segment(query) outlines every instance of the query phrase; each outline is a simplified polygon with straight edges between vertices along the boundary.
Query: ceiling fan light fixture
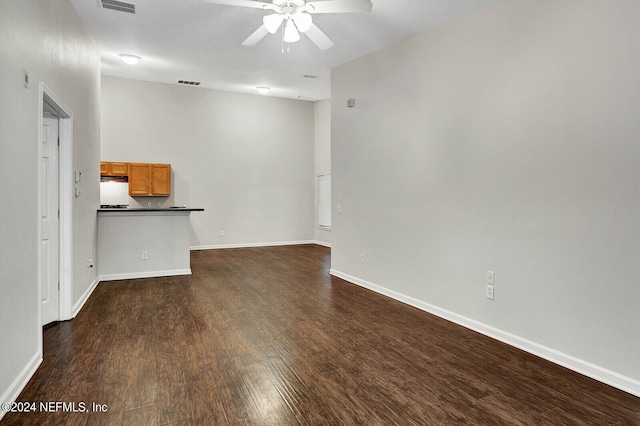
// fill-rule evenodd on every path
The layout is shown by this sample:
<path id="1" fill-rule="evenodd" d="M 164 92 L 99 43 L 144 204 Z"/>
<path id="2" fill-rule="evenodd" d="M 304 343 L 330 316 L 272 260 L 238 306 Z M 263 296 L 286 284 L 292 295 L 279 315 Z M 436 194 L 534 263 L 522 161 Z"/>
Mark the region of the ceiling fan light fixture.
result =
<path id="1" fill-rule="evenodd" d="M 264 86 L 260 86 L 256 88 L 259 93 L 265 95 L 263 94 L 268 94 L 271 89 L 272 88 Z"/>
<path id="2" fill-rule="evenodd" d="M 269 15 L 263 17 L 263 23 L 265 27 L 270 34 L 275 34 L 281 25 L 284 18 L 278 13 Z"/>
<path id="3" fill-rule="evenodd" d="M 285 27 L 283 40 L 287 43 L 292 43 L 296 42 L 300 40 L 300 36 L 292 20 L 288 19 Z"/>
<path id="4" fill-rule="evenodd" d="M 299 32 L 305 33 L 309 30 L 312 24 L 312 17 L 309 13 L 302 12 L 295 14 L 292 18 Z"/>
<path id="5" fill-rule="evenodd" d="M 304 33 L 320 50 L 326 50 L 335 45 L 325 33 L 312 22 L 313 14 L 356 13 L 372 12 L 372 0 L 198 0 L 208 3 L 257 9 L 264 11 L 271 11 L 269 16 L 263 16 L 263 24 L 242 42 L 242 46 L 254 46 L 262 40 L 269 34 L 275 34 L 279 29 L 282 33 L 282 52 L 286 51 L 283 44 L 295 43 L 301 39 L 300 33 Z M 287 53 L 291 50 L 287 45 Z"/>
<path id="6" fill-rule="evenodd" d="M 141 59 L 141 57 L 135 55 L 129 54 L 119 54 L 123 62 L 130 65 L 134 65 L 138 63 Z"/>

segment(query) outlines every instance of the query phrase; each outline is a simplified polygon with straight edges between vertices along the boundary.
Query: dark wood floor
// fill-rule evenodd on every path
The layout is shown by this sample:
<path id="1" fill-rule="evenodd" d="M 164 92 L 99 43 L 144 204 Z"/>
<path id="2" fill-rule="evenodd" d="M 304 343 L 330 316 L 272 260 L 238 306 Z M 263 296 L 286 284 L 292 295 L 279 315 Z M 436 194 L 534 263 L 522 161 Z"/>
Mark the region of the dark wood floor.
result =
<path id="1" fill-rule="evenodd" d="M 388 425 L 506 424 L 511 425 L 640 425 L 640 399 L 428 314 L 328 275 L 331 253 L 326 247 L 307 246 L 201 251 L 192 253 L 193 276 L 100 283 L 77 318 L 44 329 L 44 362 L 20 396 L 19 402 L 84 402 L 91 412 L 92 402 L 107 405 L 107 413 L 6 414 L 2 424 L 212 425 Z"/>

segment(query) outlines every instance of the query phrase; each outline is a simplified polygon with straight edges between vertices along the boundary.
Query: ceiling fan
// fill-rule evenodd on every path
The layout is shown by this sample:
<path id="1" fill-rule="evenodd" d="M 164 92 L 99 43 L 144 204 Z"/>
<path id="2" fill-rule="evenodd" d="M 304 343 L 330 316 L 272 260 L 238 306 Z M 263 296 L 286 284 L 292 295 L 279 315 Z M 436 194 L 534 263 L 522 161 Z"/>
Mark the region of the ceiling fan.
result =
<path id="1" fill-rule="evenodd" d="M 245 46 L 254 46 L 268 34 L 275 34 L 283 24 L 283 42 L 292 43 L 300 40 L 300 33 L 305 33 L 322 51 L 331 48 L 334 44 L 312 21 L 312 14 L 331 13 L 371 12 L 372 4 L 370 0 L 327 0 L 317 1 L 295 0 L 271 0 L 270 2 L 254 0 L 203 0 L 207 3 L 254 8 L 273 11 L 275 13 L 263 16 L 263 24 L 241 44 Z"/>

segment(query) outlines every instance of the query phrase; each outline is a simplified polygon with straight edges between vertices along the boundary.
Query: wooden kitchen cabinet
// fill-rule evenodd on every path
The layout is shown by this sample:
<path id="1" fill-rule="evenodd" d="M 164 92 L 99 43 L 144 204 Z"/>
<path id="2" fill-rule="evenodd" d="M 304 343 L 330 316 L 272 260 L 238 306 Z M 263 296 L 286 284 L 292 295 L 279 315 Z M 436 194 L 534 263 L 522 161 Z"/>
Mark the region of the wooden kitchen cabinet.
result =
<path id="1" fill-rule="evenodd" d="M 101 176 L 127 176 L 128 171 L 127 168 L 127 163 L 121 162 L 100 162 L 100 172 Z"/>
<path id="2" fill-rule="evenodd" d="M 128 163 L 129 196 L 169 196 L 171 193 L 171 168 L 170 164 Z"/>
<path id="3" fill-rule="evenodd" d="M 150 164 L 151 174 L 150 183 L 151 191 L 151 195 L 169 196 L 171 193 L 171 168 L 170 164 Z"/>
<path id="4" fill-rule="evenodd" d="M 143 163 L 128 163 L 129 189 L 129 196 L 148 196 L 150 193 L 150 171 L 149 164 Z"/>

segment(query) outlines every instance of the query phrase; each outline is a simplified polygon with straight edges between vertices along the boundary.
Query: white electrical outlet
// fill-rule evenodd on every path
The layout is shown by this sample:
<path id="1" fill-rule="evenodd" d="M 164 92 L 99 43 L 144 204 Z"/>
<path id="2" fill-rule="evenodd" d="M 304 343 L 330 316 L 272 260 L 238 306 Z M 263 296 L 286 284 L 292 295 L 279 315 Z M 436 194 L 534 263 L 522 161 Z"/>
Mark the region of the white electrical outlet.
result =
<path id="1" fill-rule="evenodd" d="M 336 207 L 336 211 L 337 213 L 341 213 L 342 211 L 342 207 L 339 203 Z"/>
<path id="2" fill-rule="evenodd" d="M 365 255 L 363 254 L 361 254 L 360 259 L 361 262 L 364 263 L 365 263 Z"/>
<path id="3" fill-rule="evenodd" d="M 87 262 L 87 267 L 89 268 L 93 268 L 94 264 L 94 260 L 92 259 L 88 259 Z"/>
<path id="4" fill-rule="evenodd" d="M 494 286 L 492 285 L 487 285 L 486 290 L 486 295 L 487 299 L 494 300 Z"/>
<path id="5" fill-rule="evenodd" d="M 487 271 L 487 285 L 495 285 L 495 272 L 491 271 Z"/>
<path id="6" fill-rule="evenodd" d="M 141 251 L 141 258 L 142 260 L 146 260 L 148 259 L 148 255 L 147 251 Z"/>
<path id="7" fill-rule="evenodd" d="M 224 230 L 222 230 L 219 232 L 219 236 L 221 237 L 224 237 L 225 233 Z"/>

